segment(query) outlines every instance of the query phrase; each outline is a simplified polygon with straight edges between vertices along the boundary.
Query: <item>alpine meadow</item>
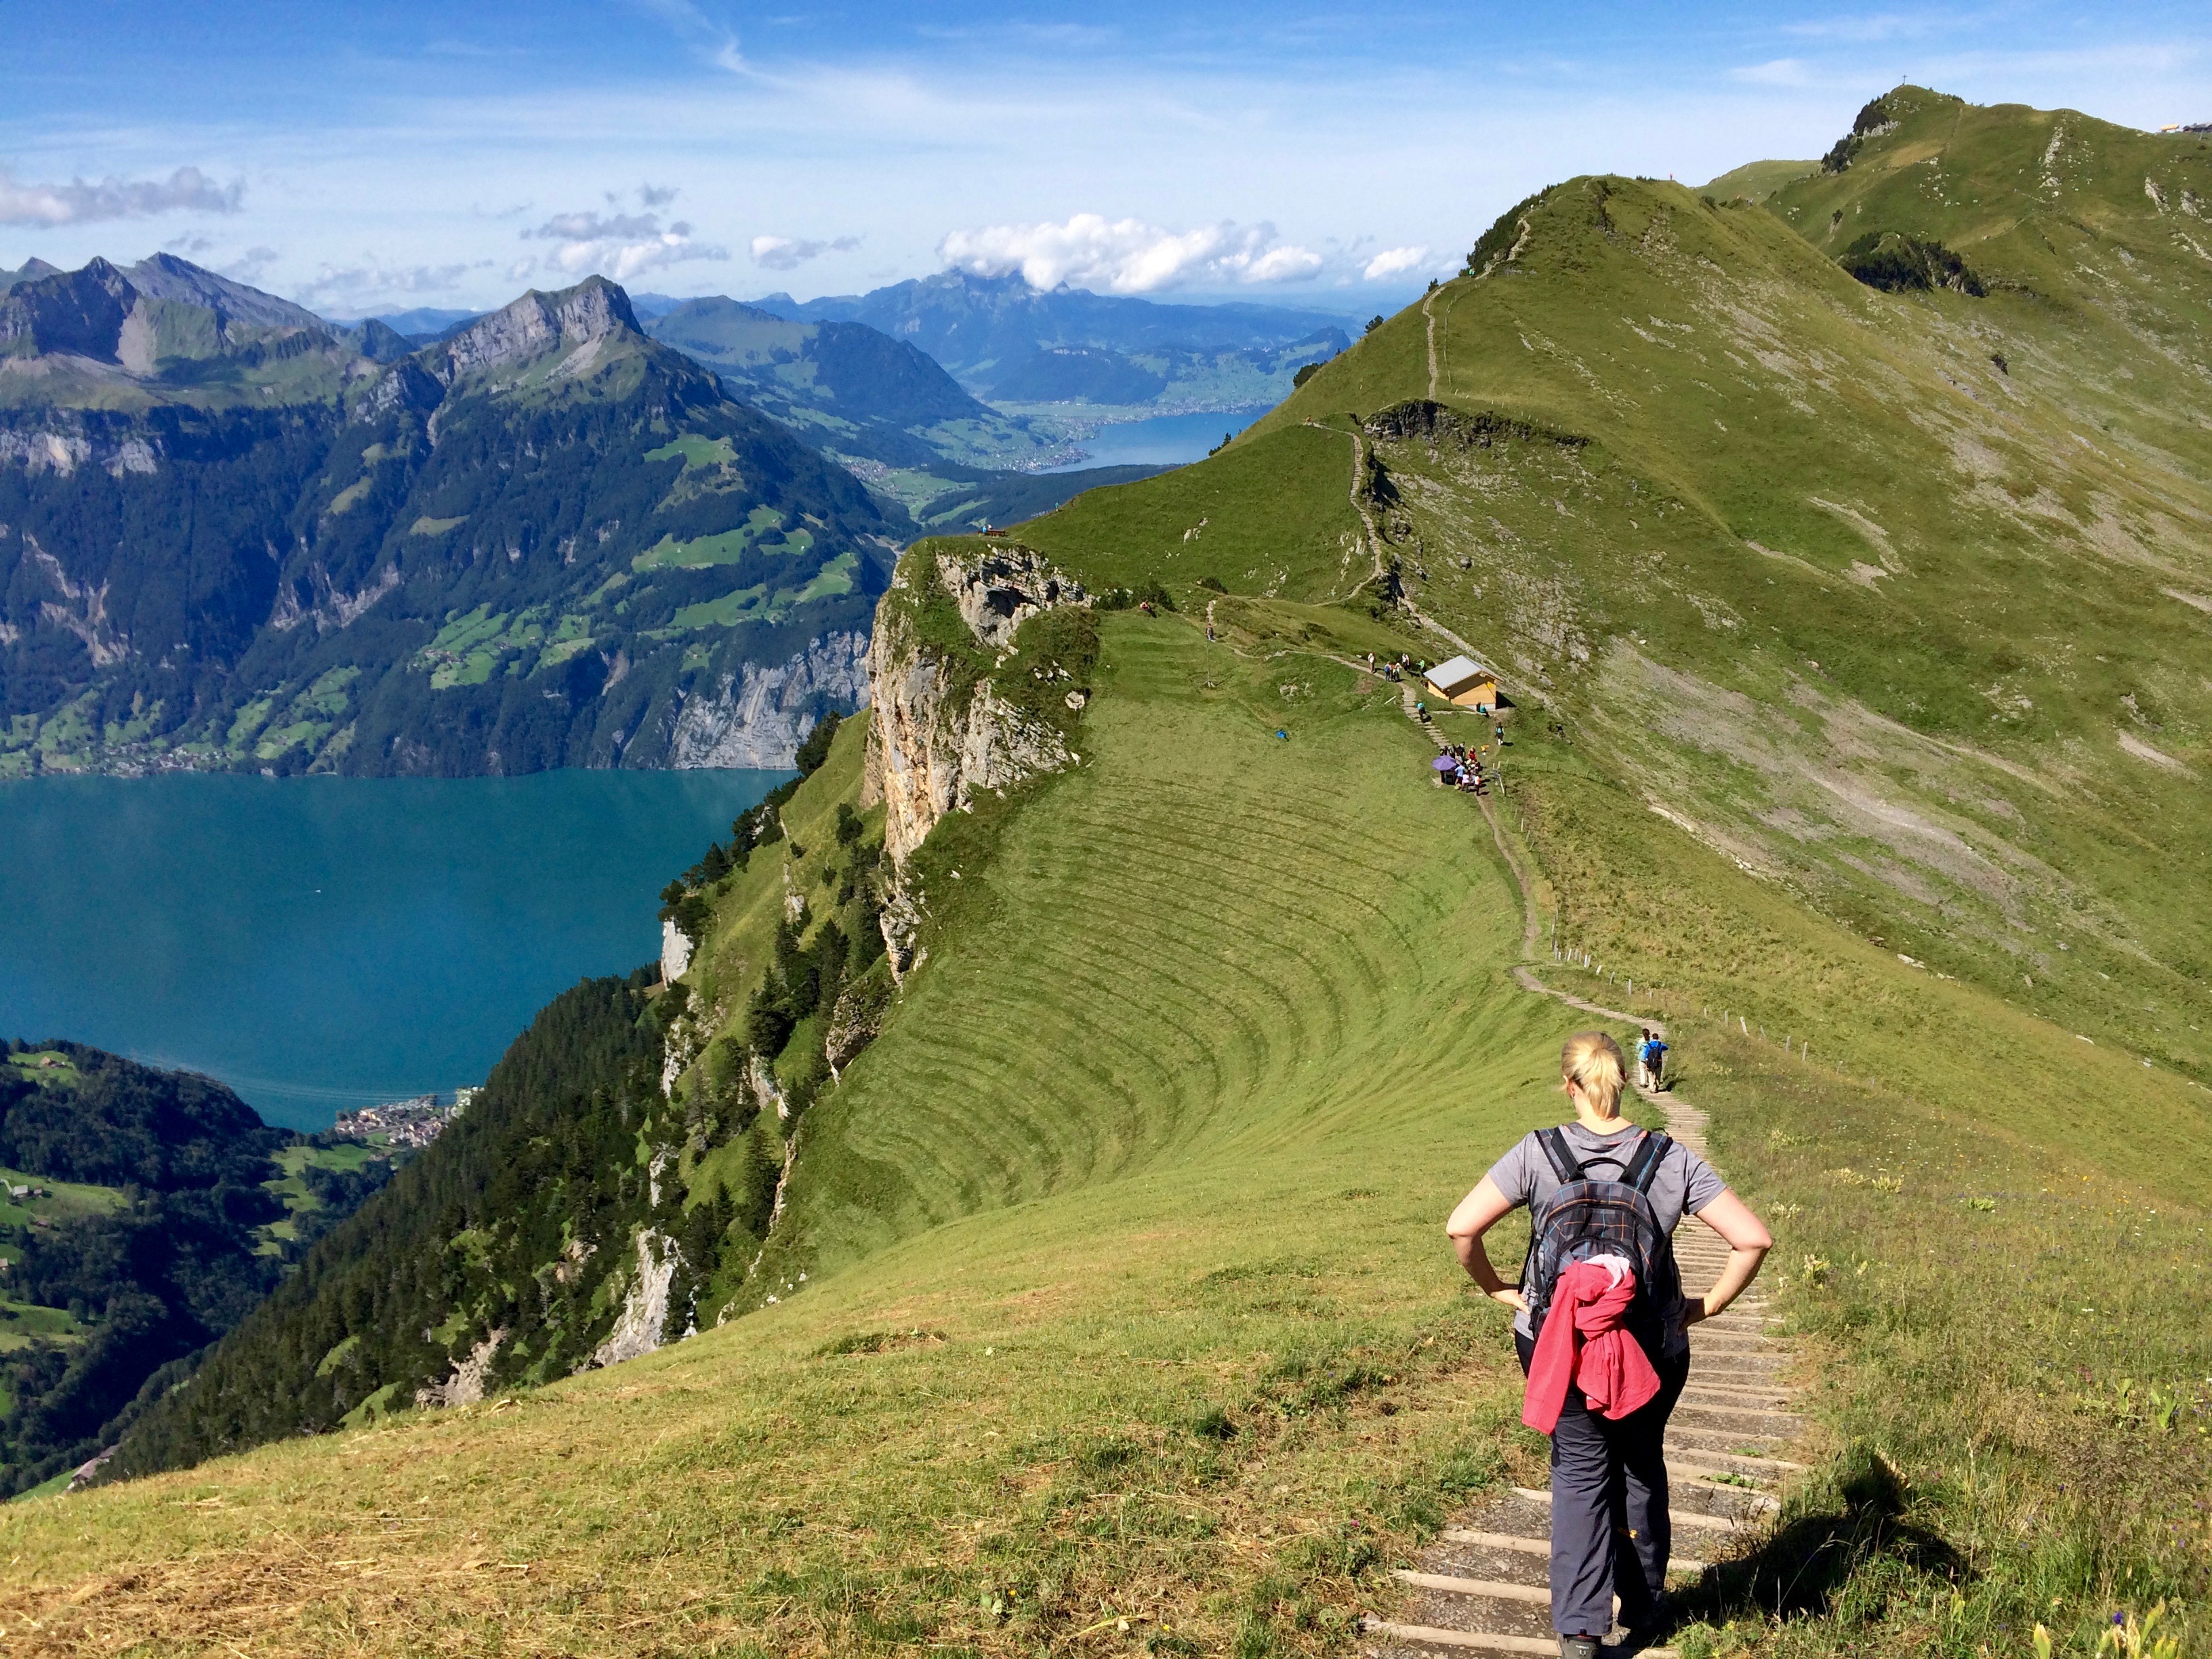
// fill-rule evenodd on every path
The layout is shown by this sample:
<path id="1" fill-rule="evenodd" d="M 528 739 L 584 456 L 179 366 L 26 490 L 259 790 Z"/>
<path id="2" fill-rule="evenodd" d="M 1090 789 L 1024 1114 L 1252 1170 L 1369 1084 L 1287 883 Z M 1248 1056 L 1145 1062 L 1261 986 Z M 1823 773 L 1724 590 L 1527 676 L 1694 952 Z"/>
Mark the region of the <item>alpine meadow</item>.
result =
<path id="1" fill-rule="evenodd" d="M 1786 1473 L 1753 1523 L 1700 1529 L 1667 1650 L 1682 1655 L 2177 1656 L 2212 1652 L 2212 1329 L 2200 1295 L 2212 1161 L 2212 139 L 1902 86 L 1871 100 L 1821 161 L 1750 163 L 1700 189 L 1623 175 L 1571 177 L 1511 208 L 1427 294 L 1337 351 L 1323 329 L 1287 398 L 1203 461 L 1085 491 L 1006 529 L 909 538 L 928 521 L 865 481 L 893 468 L 983 489 L 983 464 L 1042 448 L 1034 410 L 977 402 L 1076 372 L 1048 342 L 934 364 L 859 335 L 836 301 L 757 309 L 703 299 L 640 329 L 623 289 L 597 278 L 376 365 L 332 335 L 289 349 L 348 378 L 326 412 L 174 415 L 283 424 L 307 485 L 266 500 L 304 615 L 450 547 L 371 661 L 337 629 L 240 636 L 259 678 L 75 655 L 52 707 L 208 745 L 264 744 L 327 769 L 607 762 L 626 744 L 678 744 L 702 694 L 835 629 L 851 678 L 809 686 L 793 776 L 669 882 L 661 962 L 581 984 L 544 1008 L 454 1124 L 328 1232 L 173 1385 L 149 1389 L 88 1488 L 0 1508 L 0 1626 L 12 1651 L 132 1655 L 1301 1655 L 1450 1651 L 1403 1575 L 1480 1505 L 1546 1484 L 1504 1310 L 1468 1285 L 1440 1231 L 1459 1196 L 1526 1129 L 1559 1121 L 1562 1038 L 1663 1022 L 1671 1085 L 1634 1112 L 1702 1111 L 1713 1162 L 1776 1236 L 1759 1282 L 1798 1403 L 1788 1435 L 1721 1450 Z M 551 529 L 500 550 L 494 483 L 589 451 Z M 1496 671 L 1496 710 L 1441 702 L 1421 669 L 1462 653 Z M 1185 368 L 1279 379 L 1297 339 Z M 1490 793 L 1439 787 L 1439 743 L 1480 751 Z M 8 482 L 27 547 L 64 475 Z M 703 570 L 747 574 L 712 633 Z M 479 372 L 469 348 L 531 338 Z"/>

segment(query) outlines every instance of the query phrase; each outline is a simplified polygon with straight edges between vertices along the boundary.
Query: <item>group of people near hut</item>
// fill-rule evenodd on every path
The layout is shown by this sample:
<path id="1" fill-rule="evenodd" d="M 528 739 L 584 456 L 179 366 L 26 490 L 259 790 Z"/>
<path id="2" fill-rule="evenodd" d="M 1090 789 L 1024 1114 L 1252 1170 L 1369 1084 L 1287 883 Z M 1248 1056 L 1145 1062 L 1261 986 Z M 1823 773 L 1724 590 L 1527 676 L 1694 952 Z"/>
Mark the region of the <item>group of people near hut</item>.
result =
<path id="1" fill-rule="evenodd" d="M 1464 745 L 1452 745 L 1444 750 L 1438 757 L 1437 774 L 1439 781 L 1466 793 L 1480 795 L 1488 793 L 1489 784 L 1478 751 L 1471 751 Z M 1447 769 L 1442 763 L 1448 759 L 1454 763 Z"/>

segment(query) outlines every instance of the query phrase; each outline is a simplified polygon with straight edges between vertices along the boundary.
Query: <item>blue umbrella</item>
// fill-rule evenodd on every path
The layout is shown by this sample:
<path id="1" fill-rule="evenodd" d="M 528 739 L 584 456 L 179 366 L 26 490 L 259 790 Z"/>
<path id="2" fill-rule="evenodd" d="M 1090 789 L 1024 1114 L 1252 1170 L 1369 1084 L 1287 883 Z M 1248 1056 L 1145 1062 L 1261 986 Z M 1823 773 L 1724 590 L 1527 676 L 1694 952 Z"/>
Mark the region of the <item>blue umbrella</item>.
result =
<path id="1" fill-rule="evenodd" d="M 1455 769 L 1460 763 L 1455 758 L 1449 755 L 1439 755 L 1432 763 L 1433 769 L 1441 772 L 1447 772 Z"/>

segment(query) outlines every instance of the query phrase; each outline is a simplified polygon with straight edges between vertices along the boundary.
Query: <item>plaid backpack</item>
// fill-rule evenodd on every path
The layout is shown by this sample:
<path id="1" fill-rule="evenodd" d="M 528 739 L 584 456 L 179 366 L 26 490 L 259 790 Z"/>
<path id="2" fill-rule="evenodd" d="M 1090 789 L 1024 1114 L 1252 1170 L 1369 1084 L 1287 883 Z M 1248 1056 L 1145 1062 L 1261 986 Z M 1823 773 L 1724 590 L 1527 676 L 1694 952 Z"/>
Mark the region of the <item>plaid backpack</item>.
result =
<path id="1" fill-rule="evenodd" d="M 1598 1255 L 1616 1254 L 1628 1259 L 1637 1277 L 1636 1300 L 1625 1324 L 1649 1354 L 1656 1358 L 1663 1346 L 1668 1320 L 1681 1302 L 1680 1279 L 1668 1235 L 1662 1230 L 1648 1196 L 1650 1186 L 1672 1143 L 1665 1133 L 1645 1131 L 1633 1144 L 1636 1151 L 1626 1159 L 1607 1152 L 1593 1158 L 1620 1167 L 1618 1180 L 1594 1179 L 1586 1173 L 1559 1127 L 1540 1130 L 1538 1139 L 1562 1184 L 1533 1212 L 1530 1244 L 1521 1286 L 1528 1304 L 1531 1334 L 1539 1336 L 1560 1273 L 1570 1265 Z"/>

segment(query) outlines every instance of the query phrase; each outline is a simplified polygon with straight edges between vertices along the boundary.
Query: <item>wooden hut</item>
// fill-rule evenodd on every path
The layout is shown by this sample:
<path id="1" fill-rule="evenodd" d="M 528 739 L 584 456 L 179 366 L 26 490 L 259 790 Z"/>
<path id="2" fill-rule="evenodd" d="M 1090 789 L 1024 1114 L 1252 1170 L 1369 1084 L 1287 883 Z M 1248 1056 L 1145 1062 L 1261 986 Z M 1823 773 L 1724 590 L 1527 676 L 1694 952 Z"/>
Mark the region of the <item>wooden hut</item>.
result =
<path id="1" fill-rule="evenodd" d="M 1496 708 L 1498 702 L 1498 686 L 1496 676 L 1465 655 L 1458 655 L 1428 670 L 1425 677 L 1429 690 L 1454 707 Z"/>

